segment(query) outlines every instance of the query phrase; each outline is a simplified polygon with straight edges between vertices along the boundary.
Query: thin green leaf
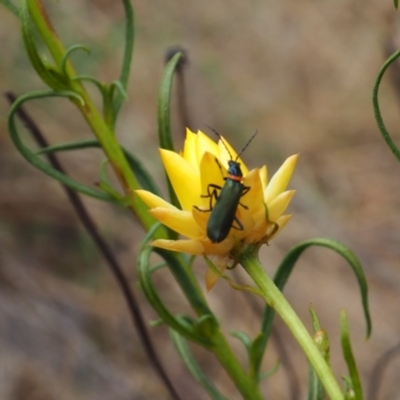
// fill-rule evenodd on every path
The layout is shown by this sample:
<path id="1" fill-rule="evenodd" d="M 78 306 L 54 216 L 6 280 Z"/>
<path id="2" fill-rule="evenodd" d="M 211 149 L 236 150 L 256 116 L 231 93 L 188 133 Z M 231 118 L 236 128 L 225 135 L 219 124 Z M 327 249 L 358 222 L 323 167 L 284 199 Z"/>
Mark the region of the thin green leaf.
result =
<path id="1" fill-rule="evenodd" d="M 324 398 L 324 390 L 322 385 L 313 367 L 309 364 L 308 367 L 308 394 L 307 399 L 310 400 L 323 400 Z"/>
<path id="2" fill-rule="evenodd" d="M 353 389 L 353 385 L 350 377 L 346 376 L 342 376 L 342 377 L 344 384 L 344 399 L 347 400 L 358 400 L 355 396 L 354 390 Z"/>
<path id="3" fill-rule="evenodd" d="M 324 357 L 329 364 L 329 358 L 330 344 L 326 332 L 322 328 L 318 316 L 310 304 L 309 311 L 311 316 L 313 328 L 314 333 L 313 338 L 320 352 Z M 308 400 L 323 400 L 324 396 L 324 391 L 323 386 L 314 369 L 309 363 L 308 365 Z"/>
<path id="4" fill-rule="evenodd" d="M 231 336 L 236 338 L 241 341 L 243 345 L 244 345 L 249 356 L 250 356 L 251 351 L 252 347 L 252 341 L 248 334 L 242 331 L 237 330 L 233 330 L 229 332 Z"/>
<path id="5" fill-rule="evenodd" d="M 321 329 L 321 325 L 318 317 L 315 311 L 310 304 L 309 309 L 309 310 L 312 320 L 312 322 L 314 333 L 320 329 Z"/>
<path id="6" fill-rule="evenodd" d="M 120 80 L 114 80 L 110 85 L 104 93 L 103 98 L 103 113 L 105 120 L 110 127 L 110 129 L 114 131 L 114 127 L 116 118 L 115 111 L 116 113 L 115 106 L 115 97 L 114 95 L 117 91 L 117 97 L 121 99 L 121 105 L 123 100 L 128 99 L 128 95 Z"/>
<path id="7" fill-rule="evenodd" d="M 278 370 L 280 366 L 280 360 L 277 360 L 274 367 L 272 369 L 261 374 L 259 378 L 259 381 L 262 381 L 268 378 L 269 377 L 273 376 Z"/>
<path id="8" fill-rule="evenodd" d="M 123 151 L 126 158 L 130 167 L 134 173 L 138 181 L 140 186 L 144 189 L 162 198 L 161 192 L 156 183 L 142 162 L 135 156 L 130 152 L 123 147 Z"/>
<path id="9" fill-rule="evenodd" d="M 74 51 L 81 50 L 85 51 L 88 54 L 90 54 L 90 49 L 87 47 L 81 44 L 76 44 L 67 49 L 62 59 L 61 68 L 62 73 L 67 77 L 68 77 L 67 65 L 69 58 Z"/>
<path id="10" fill-rule="evenodd" d="M 158 318 L 160 319 L 150 321 L 149 323 L 152 328 L 157 327 L 164 325 L 164 320 L 162 318 Z"/>
<path id="11" fill-rule="evenodd" d="M 199 343 L 207 347 L 212 345 L 210 338 L 202 335 L 203 331 L 199 327 L 199 321 L 191 323 L 189 318 L 176 317 L 172 315 L 158 295 L 156 290 L 153 285 L 151 275 L 153 271 L 149 261 L 151 253 L 156 249 L 150 246 L 146 246 L 140 250 L 138 262 L 139 279 L 140 285 L 148 300 L 158 314 L 164 321 L 167 325 L 192 341 Z M 187 274 L 186 273 L 185 281 L 182 285 L 186 296 L 196 310 L 204 311 L 199 315 L 205 317 L 212 314 L 205 303 L 196 296 L 196 292 L 189 282 Z M 163 256 L 171 271 L 177 276 L 184 275 L 183 270 L 179 273 L 178 269 L 182 268 L 177 257 L 167 252 L 162 252 Z M 186 294 L 192 290 L 189 296 Z"/>
<path id="12" fill-rule="evenodd" d="M 381 81 L 387 69 L 400 55 L 400 50 L 398 50 L 388 58 L 381 68 L 375 82 L 372 99 L 375 118 L 379 129 L 382 136 L 388 146 L 398 161 L 400 162 L 400 151 L 395 144 L 386 128 L 381 114 L 380 109 L 378 98 L 378 93 Z M 395 5 L 397 9 L 397 0 L 395 0 Z"/>
<path id="13" fill-rule="evenodd" d="M 371 321 L 368 303 L 368 289 L 365 276 L 360 263 L 352 251 L 344 245 L 342 243 L 328 239 L 317 238 L 305 241 L 294 247 L 288 252 L 277 270 L 274 280 L 278 288 L 282 290 L 288 279 L 298 259 L 303 252 L 305 250 L 311 246 L 320 246 L 328 248 L 336 252 L 344 258 L 352 269 L 357 279 L 359 285 L 361 296 L 363 309 L 367 327 L 367 331 L 366 336 L 369 337 L 371 333 Z"/>
<path id="14" fill-rule="evenodd" d="M 55 90 L 64 90 L 68 88 L 68 82 L 62 74 L 57 70 L 55 66 L 48 63 L 43 62 L 38 52 L 36 43 L 35 42 L 35 36 L 33 30 L 32 22 L 27 2 L 26 0 L 21 0 L 19 11 L 23 39 L 27 53 L 33 67 L 42 80 L 49 86 Z"/>
<path id="15" fill-rule="evenodd" d="M 63 143 L 54 145 L 43 148 L 34 153 L 38 155 L 45 154 L 54 153 L 66 151 L 71 151 L 84 149 L 89 148 L 101 148 L 99 142 L 95 139 L 89 139 L 85 140 Z"/>
<path id="16" fill-rule="evenodd" d="M 263 332 L 260 332 L 254 340 L 252 344 L 250 353 L 249 358 L 249 374 L 252 379 L 256 379 L 259 381 L 263 380 L 262 375 L 264 374 L 260 374 L 259 368 L 258 369 L 255 367 L 259 367 L 260 356 L 262 360 L 262 355 L 265 349 L 265 345 Z"/>
<path id="17" fill-rule="evenodd" d="M 196 259 L 196 256 L 194 255 L 186 255 L 187 257 L 186 264 L 190 267 L 192 267 L 193 264 L 195 259 Z"/>
<path id="18" fill-rule="evenodd" d="M 120 81 L 118 80 L 114 80 L 116 81 L 112 81 L 110 85 L 110 89 L 109 89 L 112 95 L 112 97 L 115 92 L 116 89 L 125 101 L 126 100 L 128 99 L 128 95 L 124 87 Z"/>
<path id="19" fill-rule="evenodd" d="M 132 199 L 126 196 L 114 188 L 108 177 L 108 172 L 107 168 L 108 164 L 108 160 L 103 160 L 100 165 L 100 174 L 99 172 L 100 181 L 97 186 L 103 191 L 108 194 L 116 200 L 121 206 L 128 207 L 132 204 Z"/>
<path id="20" fill-rule="evenodd" d="M 156 195 L 162 197 L 161 193 L 157 185 L 150 174 L 142 163 L 130 152 L 121 146 L 125 156 L 141 187 L 146 190 L 151 192 Z M 90 148 L 101 148 L 100 143 L 95 139 L 88 139 L 90 140 L 85 140 L 66 143 L 50 146 L 46 148 L 40 150 L 35 154 L 43 154 L 59 152 L 64 151 L 69 151 L 85 149 Z"/>
<path id="21" fill-rule="evenodd" d="M 171 98 L 172 86 L 174 74 L 183 55 L 182 53 L 178 53 L 172 57 L 170 61 L 166 64 L 161 81 L 158 100 L 158 122 L 159 144 L 161 148 L 174 151 L 174 147 L 172 138 L 171 123 Z"/>
<path id="22" fill-rule="evenodd" d="M 105 193 L 85 185 L 65 175 L 52 167 L 24 145 L 18 133 L 15 121 L 15 116 L 20 106 L 27 101 L 34 99 L 38 99 L 50 97 L 55 97 L 74 98 L 78 101 L 81 101 L 80 97 L 73 92 L 67 91 L 60 92 L 46 91 L 38 91 L 29 93 L 18 98 L 11 106 L 8 117 L 8 128 L 12 141 L 17 149 L 28 162 L 46 174 L 76 191 L 101 200 L 111 202 L 116 202 L 112 197 Z"/>
<path id="23" fill-rule="evenodd" d="M 101 82 L 95 78 L 91 76 L 87 75 L 77 75 L 71 78 L 72 81 L 89 82 L 95 85 L 99 90 L 102 97 L 103 109 L 103 116 L 105 122 L 109 128 L 111 133 L 113 134 L 115 133 L 113 127 L 114 122 L 114 118 L 113 97 L 114 87 L 113 83 L 109 86 L 106 84 Z M 121 87 L 121 85 L 118 85 L 119 90 Z"/>
<path id="24" fill-rule="evenodd" d="M 259 375 L 259 376 L 255 377 L 255 372 L 252 367 L 259 351 L 259 347 L 261 334 L 256 337 L 254 341 L 252 341 L 248 334 L 242 331 L 236 330 L 232 330 L 234 331 L 230 331 L 230 335 L 240 340 L 244 346 L 247 352 L 249 360 L 249 364 L 250 368 L 249 373 L 250 378 L 258 382 L 262 381 L 276 372 L 279 366 L 279 361 L 277 361 L 277 365 L 271 370 Z"/>
<path id="25" fill-rule="evenodd" d="M 158 126 L 159 144 L 161 148 L 173 151 L 174 147 L 172 138 L 171 123 L 171 97 L 173 77 L 183 53 L 178 53 L 166 64 L 161 81 L 158 100 Z M 170 199 L 170 202 L 176 207 L 180 208 L 180 204 L 168 177 L 167 176 L 167 181 Z M 176 240 L 177 236 L 174 232 L 170 231 L 170 238 Z"/>
<path id="26" fill-rule="evenodd" d="M 161 262 L 151 266 L 151 270 L 150 273 L 152 274 L 161 269 L 169 267 L 168 266 L 165 262 Z"/>
<path id="27" fill-rule="evenodd" d="M 211 314 L 205 314 L 201 316 L 195 321 L 194 322 L 194 326 L 195 332 L 202 336 L 210 338 L 213 337 L 219 328 L 219 326 L 218 322 L 215 317 L 215 316 L 210 313 Z"/>
<path id="28" fill-rule="evenodd" d="M 118 80 L 121 84 L 123 91 L 117 91 L 114 102 L 114 109 L 113 116 L 114 118 L 112 126 L 114 126 L 118 116 L 122 103 L 126 97 L 125 94 L 127 90 L 128 83 L 133 55 L 135 33 L 134 30 L 134 10 L 131 3 L 131 0 L 122 0 L 124 8 L 126 21 L 125 34 L 125 42 L 123 58 L 119 79 Z"/>
<path id="29" fill-rule="evenodd" d="M 146 234 L 142 241 L 141 245 L 143 246 L 148 245 L 153 238 L 155 234 L 159 228 L 163 227 L 163 225 L 159 222 L 158 221 L 154 223 L 146 233 Z"/>
<path id="30" fill-rule="evenodd" d="M 159 248 L 155 247 L 154 251 L 162 257 L 167 263 L 175 279 L 178 283 L 192 307 L 198 316 L 207 315 L 213 315 L 207 304 L 206 300 L 197 279 L 189 265 L 185 263 L 179 253 L 175 253 Z"/>
<path id="31" fill-rule="evenodd" d="M 107 85 L 101 82 L 92 76 L 88 75 L 76 75 L 70 79 L 72 80 L 70 81 L 76 81 L 89 82 L 94 84 L 99 90 L 102 94 L 103 96 L 107 91 Z"/>
<path id="32" fill-rule="evenodd" d="M 298 259 L 305 249 L 311 246 L 320 246 L 328 248 L 336 252 L 346 259 L 356 276 L 360 289 L 363 309 L 367 327 L 367 338 L 371 333 L 371 321 L 368 302 L 368 290 L 366 280 L 361 266 L 355 255 L 347 247 L 340 243 L 332 240 L 317 238 L 303 242 L 298 245 L 293 247 L 286 255 L 279 266 L 274 278 L 275 285 L 282 291 Z M 258 357 L 255 361 L 254 369 L 258 374 L 261 363 L 262 357 L 270 335 L 275 312 L 271 307 L 266 306 L 263 318 L 261 331 L 264 333 L 263 341 L 263 345 Z"/>
<path id="33" fill-rule="evenodd" d="M 150 256 L 153 249 L 149 246 L 145 246 L 140 251 L 138 259 L 138 265 L 139 281 L 142 289 L 148 300 L 157 313 L 169 327 L 175 330 L 185 337 L 189 338 L 191 340 L 202 344 L 206 346 L 212 345 L 208 339 L 197 334 L 194 329 L 193 324 L 189 323 L 187 319 L 174 317 L 165 306 L 163 301 L 161 300 L 156 291 L 152 282 L 151 275 L 152 270 L 149 261 Z"/>
<path id="34" fill-rule="evenodd" d="M 394 0 L 394 5 L 397 10 L 398 8 L 398 0 Z"/>
<path id="35" fill-rule="evenodd" d="M 361 383 L 352 350 L 350 338 L 348 322 L 347 317 L 345 310 L 342 310 L 340 314 L 341 341 L 342 349 L 344 356 L 349 372 L 351 380 L 352 388 L 355 394 L 354 398 L 358 400 L 363 400 L 363 393 Z"/>
<path id="36" fill-rule="evenodd" d="M 0 0 L 1 5 L 2 4 L 11 12 L 17 17 L 19 17 L 19 10 L 17 6 L 10 0 Z"/>
<path id="37" fill-rule="evenodd" d="M 172 329 L 169 329 L 170 335 L 173 342 L 178 353 L 182 359 L 186 366 L 193 376 L 200 384 L 206 391 L 210 397 L 214 400 L 229 400 L 221 394 L 213 383 L 203 372 L 201 368 L 197 362 L 190 349 L 186 340 L 178 333 Z"/>

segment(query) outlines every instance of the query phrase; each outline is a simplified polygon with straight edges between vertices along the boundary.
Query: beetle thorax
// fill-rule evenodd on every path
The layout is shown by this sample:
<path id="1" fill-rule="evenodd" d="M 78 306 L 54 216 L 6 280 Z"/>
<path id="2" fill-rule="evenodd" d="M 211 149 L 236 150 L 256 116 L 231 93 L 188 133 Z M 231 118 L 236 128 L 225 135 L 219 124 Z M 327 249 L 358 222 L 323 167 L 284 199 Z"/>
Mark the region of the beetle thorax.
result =
<path id="1" fill-rule="evenodd" d="M 228 178 L 236 180 L 239 180 L 237 179 L 233 179 L 236 178 L 242 178 L 243 176 L 243 174 L 240 167 L 240 163 L 236 161 L 232 160 L 229 160 L 228 163 Z"/>

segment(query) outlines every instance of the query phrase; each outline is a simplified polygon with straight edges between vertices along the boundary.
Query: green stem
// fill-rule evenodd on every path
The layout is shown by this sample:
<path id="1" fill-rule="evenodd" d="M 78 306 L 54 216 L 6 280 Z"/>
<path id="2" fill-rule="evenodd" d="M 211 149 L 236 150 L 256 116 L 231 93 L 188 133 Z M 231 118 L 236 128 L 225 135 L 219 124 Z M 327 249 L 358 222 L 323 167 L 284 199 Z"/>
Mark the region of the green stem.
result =
<path id="1" fill-rule="evenodd" d="M 101 145 L 114 171 L 120 182 L 127 197 L 131 199 L 130 207 L 139 220 L 146 231 L 150 229 L 152 225 L 156 222 L 149 212 L 147 206 L 133 191 L 140 188 L 136 178 L 130 167 L 121 147 L 114 134 L 106 123 L 102 116 L 95 106 L 85 90 L 75 80 L 72 85 L 76 85 L 75 90 L 84 100 L 84 104 L 77 104 L 84 117 Z M 158 229 L 155 233 L 155 237 L 161 237 L 162 230 Z"/>
<path id="2" fill-rule="evenodd" d="M 38 31 L 50 52 L 57 66 L 61 67 L 63 58 L 65 51 L 64 47 L 62 43 L 59 39 L 55 30 L 51 23 L 51 22 L 40 0 L 23 0 L 27 3 L 32 20 L 33 20 Z M 68 62 L 68 68 L 71 68 L 71 64 Z M 68 72 L 72 72 L 70 69 Z"/>
<path id="3" fill-rule="evenodd" d="M 250 378 L 246 373 L 233 352 L 222 333 L 219 331 L 213 336 L 213 341 L 214 345 L 211 350 L 217 358 L 231 378 L 242 395 L 245 400 L 262 400 L 263 398 L 257 385 L 257 381 Z"/>
<path id="4" fill-rule="evenodd" d="M 278 313 L 293 335 L 303 350 L 322 383 L 327 393 L 332 400 L 344 400 L 343 394 L 330 368 L 316 346 L 308 332 L 297 315 L 281 292 L 265 272 L 254 254 L 248 254 L 240 256 L 240 263 L 251 277 L 261 291 L 263 297 L 270 307 L 272 307 Z"/>

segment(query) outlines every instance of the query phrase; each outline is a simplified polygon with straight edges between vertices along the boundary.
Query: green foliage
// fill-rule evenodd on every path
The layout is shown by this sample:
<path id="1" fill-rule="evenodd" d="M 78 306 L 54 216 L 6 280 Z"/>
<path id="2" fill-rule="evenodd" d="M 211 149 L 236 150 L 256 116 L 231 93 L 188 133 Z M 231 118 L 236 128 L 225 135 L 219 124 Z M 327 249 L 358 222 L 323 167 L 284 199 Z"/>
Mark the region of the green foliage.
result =
<path id="1" fill-rule="evenodd" d="M 329 340 L 325 331 L 321 327 L 320 321 L 314 309 L 310 305 L 309 309 L 312 320 L 312 324 L 314 333 L 313 339 L 319 350 L 321 354 L 329 364 L 329 349 L 330 345 Z M 321 381 L 318 377 L 313 367 L 309 363 L 308 368 L 308 400 L 323 400 L 324 396 L 324 390 Z"/>
<path id="2" fill-rule="evenodd" d="M 18 17 L 19 15 L 19 10 L 17 6 L 10 0 L 0 0 L 0 4 L 2 4 L 11 12 L 16 16 Z"/>
<path id="3" fill-rule="evenodd" d="M 39 92 L 33 92 L 20 97 L 17 101 L 15 101 L 10 110 L 8 120 L 8 128 L 12 139 L 15 146 L 20 153 L 29 163 L 54 179 L 76 191 L 101 200 L 111 202 L 115 201 L 113 197 L 106 193 L 83 184 L 73 179 L 57 170 L 41 159 L 40 156 L 31 150 L 23 143 L 17 128 L 16 122 L 15 120 L 19 107 L 29 100 L 53 97 L 75 98 L 78 102 L 82 99 L 74 92 L 64 91 L 55 92 L 51 91 L 41 91 Z"/>
<path id="4" fill-rule="evenodd" d="M 206 391 L 212 400 L 227 400 L 227 398 L 220 393 L 217 388 L 213 383 L 204 373 L 192 353 L 186 340 L 174 330 L 170 328 L 170 336 L 173 342 L 178 353 L 188 369 L 191 373 L 193 377 L 197 380 Z"/>
<path id="5" fill-rule="evenodd" d="M 159 196 L 161 195 L 161 193 L 153 178 L 144 165 L 135 155 L 125 148 L 121 146 L 124 154 L 133 172 L 137 178 L 141 188 Z M 92 148 L 96 148 L 101 149 L 101 145 L 97 139 L 90 139 L 88 140 L 84 140 L 50 146 L 39 150 L 35 154 L 37 155 L 54 153 Z"/>
<path id="6" fill-rule="evenodd" d="M 161 80 L 158 101 L 158 128 L 159 144 L 160 148 L 173 151 L 174 150 L 171 126 L 171 100 L 172 86 L 174 74 L 178 67 L 179 63 L 183 56 L 184 55 L 178 51 L 167 64 L 165 68 Z M 169 193 L 170 201 L 175 207 L 180 208 L 180 205 L 173 188 L 167 176 L 167 181 Z M 170 230 L 169 235 L 171 239 L 176 239 L 177 235 Z"/>
<path id="7" fill-rule="evenodd" d="M 321 246 L 333 250 L 342 256 L 349 264 L 356 276 L 359 285 L 363 309 L 367 327 L 367 337 L 369 337 L 371 330 L 371 321 L 368 303 L 368 290 L 366 280 L 361 265 L 356 257 L 347 247 L 340 243 L 332 240 L 318 238 L 311 239 L 297 245 L 290 249 L 282 261 L 275 274 L 274 281 L 277 287 L 282 291 L 296 263 L 303 251 L 312 246 Z M 262 336 L 259 345 L 261 349 L 254 362 L 254 370 L 259 371 L 264 350 L 268 342 L 272 327 L 272 324 L 275 312 L 273 308 L 267 305 L 265 309 L 261 328 Z"/>
<path id="8" fill-rule="evenodd" d="M 400 56 L 400 50 L 398 50 L 390 56 L 383 65 L 380 70 L 376 79 L 373 91 L 373 106 L 375 118 L 379 129 L 382 136 L 389 148 L 392 152 L 396 159 L 400 162 L 400 151 L 392 139 L 390 135 L 385 126 L 381 113 L 378 98 L 378 93 L 381 82 L 384 75 L 386 71 L 392 63 L 396 61 Z"/>
<path id="9" fill-rule="evenodd" d="M 361 383 L 359 376 L 358 371 L 352 349 L 350 339 L 349 327 L 346 312 L 342 309 L 340 316 L 341 340 L 342 349 L 345 360 L 350 374 L 350 379 L 348 380 L 349 386 L 346 390 L 346 398 L 350 398 L 360 400 L 364 399 Z"/>

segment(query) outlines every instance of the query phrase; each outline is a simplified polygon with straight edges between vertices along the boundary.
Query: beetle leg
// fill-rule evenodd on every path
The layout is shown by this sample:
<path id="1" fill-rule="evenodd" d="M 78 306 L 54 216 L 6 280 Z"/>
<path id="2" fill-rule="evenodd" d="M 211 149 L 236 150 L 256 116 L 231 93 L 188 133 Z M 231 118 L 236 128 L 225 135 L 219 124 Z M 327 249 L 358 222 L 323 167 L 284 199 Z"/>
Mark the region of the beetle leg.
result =
<path id="1" fill-rule="evenodd" d="M 241 196 L 241 197 L 245 195 L 245 194 L 249 192 L 250 188 L 251 187 L 245 186 L 244 186 Z M 249 208 L 245 205 L 239 202 L 239 205 L 246 209 L 247 209 Z"/>
<path id="2" fill-rule="evenodd" d="M 250 189 L 250 187 L 248 186 L 243 186 L 243 190 L 241 196 L 241 197 L 248 193 Z"/>
<path id="3" fill-rule="evenodd" d="M 200 197 L 216 197 L 214 198 L 218 199 L 217 190 L 221 190 L 222 189 L 221 186 L 214 184 L 209 184 L 207 188 L 208 195 L 203 195 Z M 211 190 L 210 192 L 210 188 L 213 188 L 212 192 Z"/>
<path id="4" fill-rule="evenodd" d="M 209 209 L 204 210 L 199 208 L 198 206 L 194 206 L 196 209 L 202 212 L 208 212 L 212 211 L 213 207 L 213 200 L 214 198 L 216 202 L 218 199 L 218 190 L 219 190 L 223 189 L 219 186 L 214 184 L 209 184 L 207 188 L 207 195 L 201 195 L 201 197 L 206 198 L 210 198 Z M 209 189 L 212 188 L 212 190 Z"/>
<path id="5" fill-rule="evenodd" d="M 239 230 L 242 230 L 240 231 L 244 230 L 243 224 L 241 223 L 239 219 L 235 216 L 234 218 L 234 222 L 236 222 L 238 226 L 237 227 L 232 223 L 231 229 L 232 228 Z"/>

